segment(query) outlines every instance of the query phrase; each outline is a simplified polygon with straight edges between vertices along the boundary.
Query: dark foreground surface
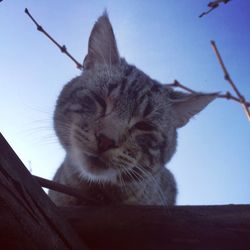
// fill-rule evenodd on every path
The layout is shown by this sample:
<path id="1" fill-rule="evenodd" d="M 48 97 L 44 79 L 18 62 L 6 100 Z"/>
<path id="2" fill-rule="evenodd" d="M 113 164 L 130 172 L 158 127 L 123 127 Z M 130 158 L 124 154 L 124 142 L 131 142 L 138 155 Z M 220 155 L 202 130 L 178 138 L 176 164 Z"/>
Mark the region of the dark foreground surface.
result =
<path id="1" fill-rule="evenodd" d="M 220 249 L 250 249 L 250 205 L 228 205 L 226 206 L 179 206 L 170 208 L 137 206 L 109 207 L 98 207 L 60 208 L 63 217 L 68 219 L 72 226 L 91 249 L 148 249 L 152 250 L 169 249 L 209 249 L 213 250 Z"/>
<path id="2" fill-rule="evenodd" d="M 250 250 L 250 205 L 202 206 L 153 207 L 149 206 L 96 206 L 68 207 L 60 208 L 55 206 L 44 192 L 36 178 L 31 175 L 2 135 L 0 135 L 0 249 L 6 250 L 11 249 L 26 249 L 30 250 L 39 249 L 45 250 L 56 249 L 61 250 L 66 249 L 85 250 L 83 249 L 100 250 L 111 249 L 118 250 L 145 250 L 198 249 L 205 250 L 234 249 L 238 250 L 245 249 Z"/>

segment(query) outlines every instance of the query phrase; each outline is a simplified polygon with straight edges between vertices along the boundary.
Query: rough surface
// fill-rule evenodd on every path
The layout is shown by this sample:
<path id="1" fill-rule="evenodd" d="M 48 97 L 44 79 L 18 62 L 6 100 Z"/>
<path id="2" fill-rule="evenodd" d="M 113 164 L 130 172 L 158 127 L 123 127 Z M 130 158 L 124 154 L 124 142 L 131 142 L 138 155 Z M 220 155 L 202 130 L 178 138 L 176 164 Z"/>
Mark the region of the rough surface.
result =
<path id="1" fill-rule="evenodd" d="M 68 219 L 73 227 L 85 241 L 91 249 L 145 249 L 149 250 L 180 249 L 203 249 L 215 250 L 220 249 L 250 249 L 250 205 L 229 205 L 225 206 L 185 206 L 167 207 L 138 206 L 104 207 L 81 207 L 77 208 L 69 207 L 61 208 L 64 217 Z"/>
<path id="2" fill-rule="evenodd" d="M 58 210 L 25 167 L 15 153 L 1 134 L 0 135 L 0 213 L 0 227 L 1 249 L 61 249 L 86 249 L 80 240 L 70 226 L 60 214 Z"/>

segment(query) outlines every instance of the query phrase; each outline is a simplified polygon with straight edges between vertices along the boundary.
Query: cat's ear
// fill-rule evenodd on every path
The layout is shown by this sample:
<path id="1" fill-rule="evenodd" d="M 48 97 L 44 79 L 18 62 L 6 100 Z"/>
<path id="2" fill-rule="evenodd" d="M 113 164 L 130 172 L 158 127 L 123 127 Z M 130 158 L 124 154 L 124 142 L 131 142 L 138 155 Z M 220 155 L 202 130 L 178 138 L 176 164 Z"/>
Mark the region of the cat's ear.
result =
<path id="1" fill-rule="evenodd" d="M 106 64 L 111 65 L 119 63 L 120 59 L 113 30 L 108 15 L 106 11 L 104 11 L 103 15 L 99 17 L 92 30 L 91 34 L 89 38 L 88 49 L 88 53 L 84 60 L 84 68 L 89 69 L 89 68 L 93 68 L 96 64 Z"/>
<path id="2" fill-rule="evenodd" d="M 218 96 L 218 93 L 206 94 L 203 93 L 187 94 L 180 92 L 174 91 L 170 96 L 170 101 L 173 113 L 175 126 L 178 128 L 184 126 L 189 120 L 192 117 L 198 113 L 202 110 L 212 101 Z"/>

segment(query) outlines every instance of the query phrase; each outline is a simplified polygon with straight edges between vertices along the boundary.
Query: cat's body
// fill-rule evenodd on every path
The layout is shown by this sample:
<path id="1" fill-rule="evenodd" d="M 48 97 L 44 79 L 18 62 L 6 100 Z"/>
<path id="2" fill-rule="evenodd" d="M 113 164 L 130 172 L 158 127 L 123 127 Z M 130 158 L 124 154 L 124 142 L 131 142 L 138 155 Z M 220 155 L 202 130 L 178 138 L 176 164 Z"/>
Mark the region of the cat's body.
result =
<path id="1" fill-rule="evenodd" d="M 125 59 L 120 58 L 112 28 L 106 13 L 103 14 L 95 25 L 90 36 L 88 53 L 84 61 L 85 71 L 78 77 L 69 82 L 63 89 L 58 99 L 54 116 L 55 130 L 60 141 L 66 152 L 65 160 L 54 177 L 55 181 L 89 192 L 90 196 L 102 199 L 110 203 L 156 205 L 175 205 L 177 190 L 173 175 L 165 168 L 165 164 L 169 161 L 176 149 L 176 130 L 187 123 L 190 117 L 202 110 L 208 103 L 214 99 L 215 95 L 196 94 L 190 95 L 174 91 L 152 79 L 134 66 L 128 64 Z M 79 204 L 77 199 L 51 191 L 48 195 L 59 205 Z"/>

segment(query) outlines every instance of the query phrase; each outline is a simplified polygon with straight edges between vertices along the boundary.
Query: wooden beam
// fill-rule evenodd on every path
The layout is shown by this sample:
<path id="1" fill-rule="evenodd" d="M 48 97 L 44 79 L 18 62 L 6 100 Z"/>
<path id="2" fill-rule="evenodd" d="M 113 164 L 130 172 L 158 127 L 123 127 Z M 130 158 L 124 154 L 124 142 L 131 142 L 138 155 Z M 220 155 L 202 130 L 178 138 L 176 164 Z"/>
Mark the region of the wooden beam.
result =
<path id="1" fill-rule="evenodd" d="M 225 206 L 185 206 L 167 207 L 135 206 L 107 207 L 70 207 L 60 208 L 64 218 L 68 219 L 72 226 L 85 241 L 91 249 L 116 249 L 123 250 L 132 249 L 163 250 L 168 249 L 183 250 L 188 249 L 192 250 L 199 249 L 213 250 L 224 249 L 230 249 L 239 250 L 243 249 L 250 250 L 250 205 L 227 205 Z"/>
<path id="2" fill-rule="evenodd" d="M 159 250 L 212 249 L 238 249 L 250 250 L 250 205 L 204 206 L 187 206 L 165 207 L 139 206 L 94 206 L 57 208 L 50 200 L 13 151 L 0 133 L 0 240 L 2 249 L 87 249 L 79 238 L 83 239 L 90 250 L 116 250 L 131 249 Z"/>
<path id="3" fill-rule="evenodd" d="M 76 249 L 87 249 L 80 239 L 60 213 L 56 206 L 52 203 L 46 194 L 42 189 L 38 183 L 29 172 L 4 138 L 0 132 L 0 208 L 1 215 L 0 228 L 1 245 L 4 241 L 4 247 L 2 244 L 0 249 Z"/>

